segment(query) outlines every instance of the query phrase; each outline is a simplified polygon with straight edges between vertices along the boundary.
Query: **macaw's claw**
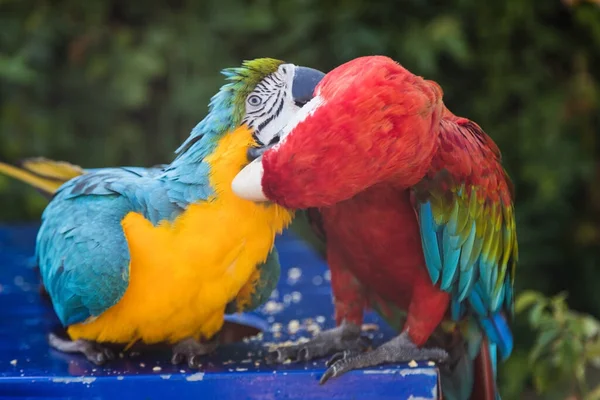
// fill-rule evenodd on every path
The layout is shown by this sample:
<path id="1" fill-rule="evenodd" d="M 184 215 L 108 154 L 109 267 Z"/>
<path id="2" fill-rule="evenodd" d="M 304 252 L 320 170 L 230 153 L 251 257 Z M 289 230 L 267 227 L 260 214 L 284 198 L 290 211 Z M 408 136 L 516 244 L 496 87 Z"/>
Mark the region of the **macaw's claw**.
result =
<path id="1" fill-rule="evenodd" d="M 327 382 L 330 378 L 334 378 L 352 370 L 377 366 L 382 364 L 429 360 L 440 363 L 448 360 L 448 353 L 444 350 L 440 348 L 418 348 L 410 339 L 407 333 L 403 333 L 372 351 L 360 354 L 354 354 L 347 352 L 334 355 L 328 364 L 328 368 L 320 380 L 320 384 Z"/>
<path id="2" fill-rule="evenodd" d="M 356 354 L 368 348 L 370 344 L 370 340 L 367 337 L 361 336 L 361 331 L 359 326 L 348 323 L 343 323 L 338 327 L 328 330 L 322 332 L 309 341 L 301 344 L 285 347 L 281 347 L 270 352 L 266 357 L 268 363 L 281 363 L 289 359 L 296 361 L 307 361 L 339 352 L 349 351 Z"/>
<path id="3" fill-rule="evenodd" d="M 56 350 L 67 353 L 81 353 L 91 362 L 97 365 L 101 365 L 110 360 L 115 358 L 114 352 L 110 349 L 94 342 L 81 339 L 73 341 L 68 339 L 63 339 L 52 333 L 50 333 L 48 337 L 49 345 Z"/>
<path id="4" fill-rule="evenodd" d="M 171 363 L 176 365 L 181 363 L 186 359 L 189 368 L 197 368 L 201 366 L 201 357 L 215 351 L 219 344 L 217 336 L 210 341 L 205 343 L 201 343 L 193 338 L 187 338 L 175 344 L 172 349 L 173 353 Z"/>

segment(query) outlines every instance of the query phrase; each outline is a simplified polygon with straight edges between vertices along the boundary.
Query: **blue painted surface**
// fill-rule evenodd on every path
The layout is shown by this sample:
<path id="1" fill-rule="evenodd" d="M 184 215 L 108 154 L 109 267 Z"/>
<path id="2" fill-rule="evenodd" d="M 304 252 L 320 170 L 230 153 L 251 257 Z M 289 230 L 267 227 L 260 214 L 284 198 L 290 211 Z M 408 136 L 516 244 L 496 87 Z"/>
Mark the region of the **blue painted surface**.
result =
<path id="1" fill-rule="evenodd" d="M 61 328 L 51 307 L 39 294 L 39 285 L 32 258 L 37 225 L 15 227 L 0 227 L 0 398 L 51 398 L 161 399 L 165 398 L 274 399 L 436 399 L 438 390 L 437 370 L 424 364 L 411 368 L 407 366 L 388 366 L 362 371 L 353 371 L 320 387 L 318 380 L 325 369 L 324 361 L 274 366 L 266 365 L 263 360 L 265 348 L 274 343 L 311 337 L 311 332 L 334 326 L 330 287 L 326 264 L 306 245 L 287 232 L 277 239 L 283 271 L 278 288 L 268 303 L 255 313 L 231 316 L 228 320 L 264 329 L 263 334 L 245 341 L 224 346 L 214 355 L 206 357 L 199 372 L 170 364 L 170 349 L 161 348 L 140 354 L 128 354 L 103 367 L 97 367 L 80 356 L 61 354 L 49 348 L 46 339 L 48 332 Z M 377 345 L 395 333 L 373 314 L 369 312 L 365 322 L 379 326 L 373 333 Z"/>

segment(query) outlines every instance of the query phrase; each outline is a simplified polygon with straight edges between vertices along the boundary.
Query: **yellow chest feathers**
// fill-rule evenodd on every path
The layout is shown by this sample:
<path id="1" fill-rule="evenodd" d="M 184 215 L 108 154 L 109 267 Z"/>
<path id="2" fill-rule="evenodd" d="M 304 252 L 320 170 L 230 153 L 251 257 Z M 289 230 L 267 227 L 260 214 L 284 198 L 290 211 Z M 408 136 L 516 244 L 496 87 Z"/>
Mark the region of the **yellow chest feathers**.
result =
<path id="1" fill-rule="evenodd" d="M 173 222 L 165 222 L 156 227 L 137 213 L 129 213 L 122 222 L 131 255 L 129 285 L 125 294 L 117 304 L 90 323 L 74 325 L 69 330 L 71 336 L 103 341 L 124 342 L 141 339 L 149 343 L 167 340 L 174 341 L 190 336 L 210 337 L 221 328 L 224 306 L 234 298 L 256 270 L 256 266 L 266 259 L 273 245 L 275 236 L 292 221 L 292 212 L 273 204 L 258 204 L 238 198 L 231 190 L 231 183 L 236 174 L 247 164 L 246 151 L 253 141 L 250 130 L 244 127 L 223 136 L 213 154 L 205 160 L 211 167 L 210 182 L 216 194 L 209 200 L 192 205 Z"/>

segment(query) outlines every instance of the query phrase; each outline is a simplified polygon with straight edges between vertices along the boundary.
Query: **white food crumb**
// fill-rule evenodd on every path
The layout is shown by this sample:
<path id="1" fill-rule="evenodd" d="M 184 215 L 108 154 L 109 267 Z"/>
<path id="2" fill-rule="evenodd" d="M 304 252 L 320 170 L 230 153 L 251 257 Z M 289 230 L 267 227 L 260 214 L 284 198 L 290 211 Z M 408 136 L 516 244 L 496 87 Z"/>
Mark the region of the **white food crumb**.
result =
<path id="1" fill-rule="evenodd" d="M 275 313 L 279 312 L 284 308 L 282 304 L 278 302 L 271 300 L 266 303 L 264 307 L 264 311 L 268 313 Z"/>
<path id="2" fill-rule="evenodd" d="M 418 366 L 418 364 L 415 360 L 411 360 L 408 364 L 409 367 L 414 368 Z"/>
<path id="3" fill-rule="evenodd" d="M 198 381 L 202 381 L 204 376 L 204 374 L 203 372 L 199 372 L 186 377 L 186 381 L 192 381 L 190 382 Z"/>
<path id="4" fill-rule="evenodd" d="M 160 371 L 163 369 L 159 366 L 154 366 L 152 370 L 156 372 Z"/>
<path id="5" fill-rule="evenodd" d="M 291 334 L 295 334 L 300 328 L 300 324 L 298 320 L 293 320 L 289 322 L 288 327 L 288 332 Z"/>
<path id="6" fill-rule="evenodd" d="M 15 360 L 10 361 L 10 364 L 14 366 L 18 365 L 17 364 L 17 359 L 13 359 Z"/>
<path id="7" fill-rule="evenodd" d="M 292 302 L 296 303 L 300 302 L 302 298 L 302 294 L 300 292 L 294 291 L 293 293 L 292 291 L 291 298 Z"/>
<path id="8" fill-rule="evenodd" d="M 292 268 L 291 267 L 288 271 L 288 279 L 291 280 L 297 280 L 301 277 L 302 273 L 301 269 L 296 267 Z"/>

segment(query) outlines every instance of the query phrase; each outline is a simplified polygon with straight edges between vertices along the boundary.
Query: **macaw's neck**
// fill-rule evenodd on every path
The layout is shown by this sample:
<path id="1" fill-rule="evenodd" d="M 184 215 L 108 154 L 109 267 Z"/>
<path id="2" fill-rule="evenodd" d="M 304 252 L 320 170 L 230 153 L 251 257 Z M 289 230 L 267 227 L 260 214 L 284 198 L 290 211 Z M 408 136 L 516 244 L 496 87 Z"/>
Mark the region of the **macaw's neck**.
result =
<path id="1" fill-rule="evenodd" d="M 233 192 L 231 186 L 234 177 L 248 164 L 247 155 L 248 148 L 254 144 L 252 132 L 247 126 L 243 125 L 230 132 L 219 136 L 213 136 L 209 141 L 203 142 L 209 138 L 203 137 L 200 144 L 204 153 L 200 159 L 197 155 L 182 154 L 170 166 L 171 172 L 179 174 L 172 177 L 177 181 L 186 180 L 188 184 L 192 185 L 205 191 L 208 195 L 199 197 L 189 209 L 182 217 L 187 220 L 193 220 L 201 226 L 203 212 L 195 212 L 210 206 L 214 211 L 227 213 L 229 216 L 236 215 L 240 222 L 253 220 L 249 225 L 259 224 L 273 232 L 273 236 L 285 228 L 291 221 L 293 213 L 278 205 L 271 203 L 257 203 L 239 198 Z M 193 145 L 187 151 L 193 150 Z"/>

